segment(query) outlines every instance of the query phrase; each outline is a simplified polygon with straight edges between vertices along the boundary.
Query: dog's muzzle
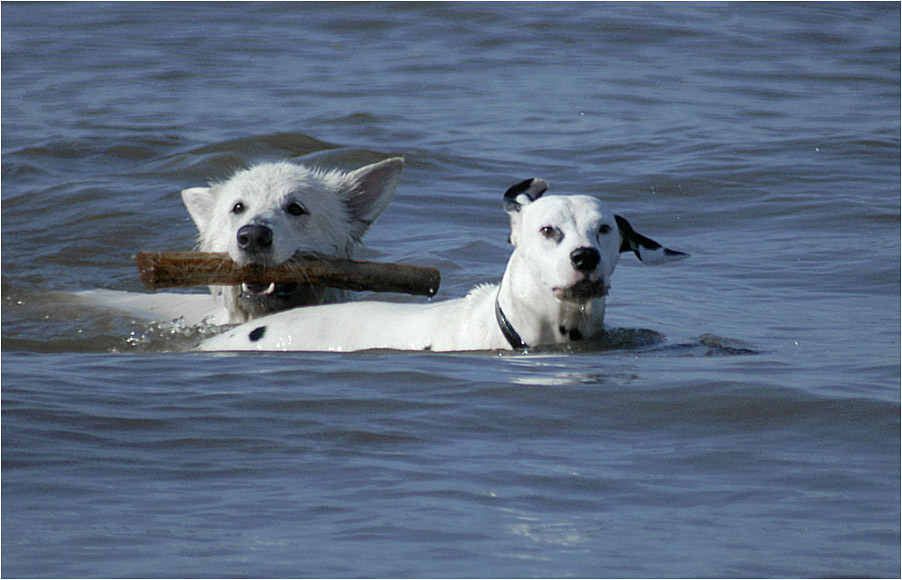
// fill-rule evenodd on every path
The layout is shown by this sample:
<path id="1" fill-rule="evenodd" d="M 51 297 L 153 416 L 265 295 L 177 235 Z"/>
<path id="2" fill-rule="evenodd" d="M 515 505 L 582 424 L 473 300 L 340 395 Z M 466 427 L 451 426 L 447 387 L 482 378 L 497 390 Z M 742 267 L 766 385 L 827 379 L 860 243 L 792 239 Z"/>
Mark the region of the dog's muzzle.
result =
<path id="1" fill-rule="evenodd" d="M 575 271 L 584 275 L 583 279 L 565 288 L 554 288 L 554 294 L 556 298 L 563 300 L 583 301 L 606 296 L 609 288 L 602 278 L 598 278 L 593 274 L 599 263 L 601 257 L 599 251 L 591 247 L 578 247 L 570 253 L 570 259 L 571 265 Z"/>
<path id="2" fill-rule="evenodd" d="M 257 317 L 297 307 L 314 305 L 323 303 L 326 291 L 324 287 L 301 283 L 256 283 L 246 282 L 241 284 L 241 291 L 238 297 L 238 306 L 252 317 Z M 272 229 L 264 223 L 255 222 L 241 227 L 237 232 L 236 240 L 240 255 L 235 261 L 243 265 L 273 266 L 277 264 L 273 250 L 274 236 Z"/>

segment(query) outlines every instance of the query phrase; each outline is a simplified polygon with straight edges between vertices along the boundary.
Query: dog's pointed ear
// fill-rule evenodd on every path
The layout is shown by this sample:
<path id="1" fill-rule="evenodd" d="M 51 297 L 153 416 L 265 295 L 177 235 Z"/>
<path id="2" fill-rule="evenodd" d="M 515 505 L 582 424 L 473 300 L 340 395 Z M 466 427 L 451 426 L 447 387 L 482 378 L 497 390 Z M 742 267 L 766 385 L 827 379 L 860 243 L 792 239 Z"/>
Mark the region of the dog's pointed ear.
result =
<path id="1" fill-rule="evenodd" d="M 216 186 L 211 187 L 195 187 L 183 190 L 181 194 L 182 199 L 192 219 L 196 225 L 199 231 L 204 231 L 212 218 L 214 212 L 216 200 Z"/>
<path id="2" fill-rule="evenodd" d="M 363 167 L 348 174 L 346 178 L 349 185 L 346 194 L 346 202 L 350 212 L 355 237 L 361 237 L 384 210 L 392 198 L 399 181 L 404 162 L 403 158 L 391 158 L 380 162 Z"/>
<path id="3" fill-rule="evenodd" d="M 508 213 L 512 213 L 519 212 L 526 205 L 533 202 L 542 196 L 549 186 L 547 182 L 538 178 L 529 178 L 511 187 L 505 192 L 503 206 Z"/>
<path id="4" fill-rule="evenodd" d="M 615 214 L 616 221 L 622 238 L 620 252 L 632 251 L 643 264 L 655 265 L 683 259 L 689 257 L 687 253 L 671 250 L 652 240 L 636 232 L 625 218 Z"/>

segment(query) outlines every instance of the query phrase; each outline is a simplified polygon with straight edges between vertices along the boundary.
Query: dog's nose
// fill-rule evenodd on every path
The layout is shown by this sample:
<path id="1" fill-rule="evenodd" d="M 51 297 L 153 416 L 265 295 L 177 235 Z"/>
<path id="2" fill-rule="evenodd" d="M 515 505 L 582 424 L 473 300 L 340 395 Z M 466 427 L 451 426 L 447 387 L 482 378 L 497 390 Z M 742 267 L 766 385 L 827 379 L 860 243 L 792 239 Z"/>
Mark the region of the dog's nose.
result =
<path id="1" fill-rule="evenodd" d="M 268 227 L 260 225 L 245 225 L 238 230 L 237 235 L 237 241 L 239 249 L 252 253 L 263 252 L 270 250 L 273 239 L 272 230 Z"/>
<path id="2" fill-rule="evenodd" d="M 589 273 L 595 270 L 600 260 L 600 255 L 598 251 L 593 248 L 585 247 L 575 249 L 570 255 L 571 263 L 576 270 L 583 273 Z"/>

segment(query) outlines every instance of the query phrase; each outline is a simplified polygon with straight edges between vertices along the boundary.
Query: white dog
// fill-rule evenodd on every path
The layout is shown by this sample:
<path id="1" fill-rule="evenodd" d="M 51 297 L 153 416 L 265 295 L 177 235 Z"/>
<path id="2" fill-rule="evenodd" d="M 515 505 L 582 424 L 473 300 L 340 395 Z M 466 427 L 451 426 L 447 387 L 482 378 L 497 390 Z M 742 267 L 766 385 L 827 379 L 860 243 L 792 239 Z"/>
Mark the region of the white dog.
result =
<path id="1" fill-rule="evenodd" d="M 554 196 L 541 198 L 548 185 L 541 179 L 530 179 L 514 186 L 505 193 L 505 208 L 511 219 L 510 242 L 515 246 L 500 284 L 479 286 L 463 298 L 432 304 L 409 304 L 374 302 L 359 302 L 299 309 L 266 316 L 200 343 L 201 350 L 317 350 L 348 351 L 380 348 L 410 350 L 454 351 L 496 349 L 520 349 L 596 337 L 603 332 L 604 300 L 610 286 L 610 279 L 621 252 L 632 250 L 643 263 L 656 264 L 688 257 L 636 233 L 626 220 L 609 212 L 597 199 L 586 196 Z"/>
<path id="2" fill-rule="evenodd" d="M 392 158 L 351 172 L 317 170 L 287 162 L 265 163 L 238 172 L 225 182 L 183 190 L 182 198 L 199 231 L 198 250 L 206 252 L 227 252 L 237 264 L 278 265 L 302 250 L 350 258 L 366 230 L 383 211 L 394 194 L 404 164 L 401 158 Z M 216 324 L 238 323 L 292 307 L 340 301 L 345 295 L 337 290 L 302 283 L 261 285 L 245 283 L 233 286 L 211 286 L 214 301 L 207 295 L 170 293 L 138 294 L 101 290 L 83 292 L 80 296 L 109 307 L 125 310 L 135 315 L 160 320 L 182 318 L 187 325 L 203 321 Z"/>

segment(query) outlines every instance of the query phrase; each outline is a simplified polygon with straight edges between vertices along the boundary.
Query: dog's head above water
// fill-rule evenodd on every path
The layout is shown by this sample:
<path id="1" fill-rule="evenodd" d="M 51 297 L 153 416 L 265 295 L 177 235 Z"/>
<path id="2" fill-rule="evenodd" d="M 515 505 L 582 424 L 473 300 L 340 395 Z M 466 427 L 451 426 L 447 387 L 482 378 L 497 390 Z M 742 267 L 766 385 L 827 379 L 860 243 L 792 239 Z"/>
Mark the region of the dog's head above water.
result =
<path id="1" fill-rule="evenodd" d="M 542 197 L 549 186 L 543 179 L 527 179 L 505 192 L 504 207 L 511 219 L 510 241 L 516 248 L 511 260 L 522 263 L 520 270 L 528 269 L 532 278 L 540 280 L 545 289 L 562 301 L 582 302 L 606 296 L 610 285 L 610 280 L 621 252 L 632 251 L 645 264 L 657 264 L 685 258 L 687 254 L 671 250 L 635 232 L 627 220 L 607 210 L 601 202 L 593 197 L 580 195 Z"/>
<path id="2" fill-rule="evenodd" d="M 260 164 L 238 172 L 225 182 L 183 190 L 182 198 L 199 231 L 198 249 L 207 252 L 226 252 L 237 265 L 257 264 L 271 266 L 283 263 L 300 251 L 316 252 L 341 257 L 351 257 L 362 236 L 388 204 L 397 185 L 403 165 L 403 159 L 393 158 L 351 172 L 318 170 L 286 162 Z M 218 289 L 233 321 L 237 322 L 292 307 L 332 301 L 338 294 L 328 289 L 301 284 L 243 284 L 239 286 Z"/>

